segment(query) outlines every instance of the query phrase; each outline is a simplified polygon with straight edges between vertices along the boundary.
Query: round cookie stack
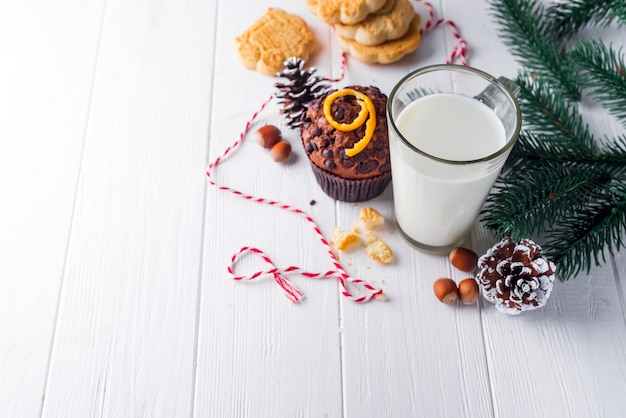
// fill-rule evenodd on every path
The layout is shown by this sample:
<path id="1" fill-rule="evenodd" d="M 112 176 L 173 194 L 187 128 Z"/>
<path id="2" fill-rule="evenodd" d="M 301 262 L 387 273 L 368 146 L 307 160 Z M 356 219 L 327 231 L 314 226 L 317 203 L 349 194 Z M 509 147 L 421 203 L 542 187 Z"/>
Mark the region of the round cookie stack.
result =
<path id="1" fill-rule="evenodd" d="M 421 19 L 408 0 L 307 0 L 308 9 L 321 20 L 335 27 L 339 44 L 342 49 L 361 62 L 386 64 L 398 61 L 406 55 L 415 51 L 421 43 L 421 35 L 420 31 Z"/>

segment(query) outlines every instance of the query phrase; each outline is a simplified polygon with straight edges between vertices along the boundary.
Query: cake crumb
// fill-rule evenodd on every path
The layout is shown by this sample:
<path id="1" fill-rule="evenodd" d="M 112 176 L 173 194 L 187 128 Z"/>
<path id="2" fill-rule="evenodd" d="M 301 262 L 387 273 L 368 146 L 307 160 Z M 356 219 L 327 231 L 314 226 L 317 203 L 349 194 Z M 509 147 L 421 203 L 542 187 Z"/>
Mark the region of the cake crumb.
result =
<path id="1" fill-rule="evenodd" d="M 360 212 L 360 219 L 365 228 L 369 229 L 373 229 L 380 226 L 384 224 L 385 221 L 383 216 L 379 212 L 374 209 L 370 207 L 363 207 Z"/>
<path id="2" fill-rule="evenodd" d="M 341 251 L 345 251 L 361 243 L 361 240 L 359 236 L 353 232 L 346 231 L 338 227 L 335 229 L 331 243 L 337 250 Z"/>

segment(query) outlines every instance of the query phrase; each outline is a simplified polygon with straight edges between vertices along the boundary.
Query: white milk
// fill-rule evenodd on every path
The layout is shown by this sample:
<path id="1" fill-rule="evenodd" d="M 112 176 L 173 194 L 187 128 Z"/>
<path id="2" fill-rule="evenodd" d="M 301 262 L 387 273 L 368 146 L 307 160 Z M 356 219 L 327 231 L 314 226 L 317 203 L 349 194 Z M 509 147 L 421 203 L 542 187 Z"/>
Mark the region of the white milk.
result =
<path id="1" fill-rule="evenodd" d="M 397 221 L 404 233 L 417 242 L 428 246 L 441 247 L 455 244 L 462 239 L 476 218 L 501 168 L 505 156 L 488 162 L 460 165 L 438 162 L 420 155 L 407 147 L 392 134 L 390 139 L 394 197 Z M 465 161 L 480 159 L 495 153 L 505 145 L 507 139 L 503 124 L 491 109 L 475 99 L 453 94 L 435 94 L 420 98 L 407 106 L 397 117 L 396 126 L 407 141 L 427 154 L 448 160 Z"/>

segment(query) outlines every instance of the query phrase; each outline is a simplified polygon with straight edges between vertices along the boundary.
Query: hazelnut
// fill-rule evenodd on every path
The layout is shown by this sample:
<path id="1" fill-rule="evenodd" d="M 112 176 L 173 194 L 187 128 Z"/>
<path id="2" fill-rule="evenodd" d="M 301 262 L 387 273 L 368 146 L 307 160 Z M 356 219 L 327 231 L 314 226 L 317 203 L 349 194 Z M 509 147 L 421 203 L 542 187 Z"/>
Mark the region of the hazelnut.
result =
<path id="1" fill-rule="evenodd" d="M 473 251 L 467 248 L 461 247 L 457 247 L 452 250 L 449 255 L 449 259 L 452 265 L 458 269 L 465 272 L 472 272 L 477 266 L 478 258 L 477 254 Z"/>
<path id="2" fill-rule="evenodd" d="M 475 279 L 471 278 L 466 278 L 459 283 L 458 288 L 459 297 L 464 304 L 470 305 L 474 303 L 478 298 L 480 294 L 479 288 L 477 283 Z"/>
<path id="3" fill-rule="evenodd" d="M 290 143 L 283 141 L 279 141 L 272 147 L 270 152 L 271 156 L 274 160 L 276 162 L 280 163 L 286 161 L 289 157 L 291 153 L 291 147 Z"/>
<path id="4" fill-rule="evenodd" d="M 451 304 L 455 302 L 458 295 L 458 291 L 456 283 L 452 279 L 448 278 L 439 278 L 434 282 L 433 289 L 436 296 L 442 303 L 447 304 Z"/>
<path id="5" fill-rule="evenodd" d="M 260 128 L 256 131 L 254 135 L 257 142 L 263 147 L 267 149 L 271 149 L 276 143 L 280 141 L 282 137 L 281 132 L 276 126 L 272 125 L 265 125 Z"/>

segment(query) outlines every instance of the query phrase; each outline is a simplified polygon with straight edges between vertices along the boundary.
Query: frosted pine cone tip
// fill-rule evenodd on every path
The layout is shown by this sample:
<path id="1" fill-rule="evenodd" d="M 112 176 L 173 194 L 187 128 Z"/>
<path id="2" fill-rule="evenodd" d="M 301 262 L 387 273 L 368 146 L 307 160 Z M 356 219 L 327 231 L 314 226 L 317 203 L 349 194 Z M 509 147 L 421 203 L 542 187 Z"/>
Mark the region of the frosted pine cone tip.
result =
<path id="1" fill-rule="evenodd" d="M 535 309 L 544 306 L 552 291 L 556 267 L 554 263 L 543 256 L 541 247 L 528 238 L 517 242 L 508 237 L 503 239 L 487 251 L 478 261 L 478 273 L 476 279 L 485 298 L 496 306 L 498 310 L 502 312 L 515 315 L 527 310 Z"/>

